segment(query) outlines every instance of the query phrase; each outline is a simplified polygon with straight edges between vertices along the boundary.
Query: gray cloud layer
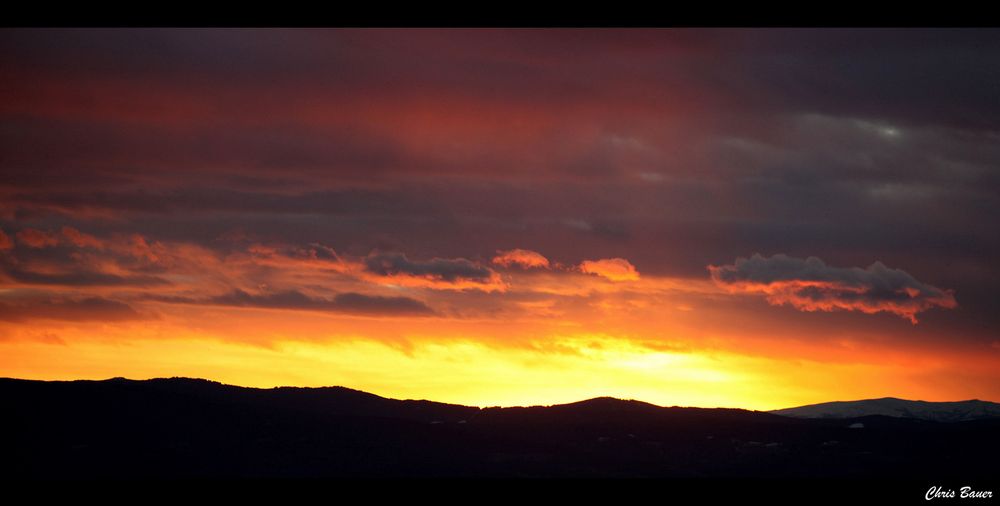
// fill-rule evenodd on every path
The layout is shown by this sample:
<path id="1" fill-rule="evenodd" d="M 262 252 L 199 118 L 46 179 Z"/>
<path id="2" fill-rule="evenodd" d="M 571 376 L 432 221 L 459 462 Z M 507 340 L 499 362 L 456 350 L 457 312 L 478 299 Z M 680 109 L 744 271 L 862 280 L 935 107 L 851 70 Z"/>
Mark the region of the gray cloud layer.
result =
<path id="1" fill-rule="evenodd" d="M 494 274 L 493 270 L 463 258 L 450 259 L 436 258 L 426 261 L 410 261 L 405 254 L 397 252 L 373 252 L 365 258 L 366 271 L 383 276 L 402 274 L 417 276 L 428 276 L 434 279 L 449 282 L 468 280 L 479 282 L 487 282 Z"/>
<path id="2" fill-rule="evenodd" d="M 228 293 L 203 299 L 176 297 L 157 297 L 152 299 L 162 302 L 177 303 L 206 304 L 241 307 L 321 311 L 389 316 L 396 315 L 426 316 L 436 314 L 433 310 L 421 301 L 407 297 L 396 297 L 376 296 L 350 292 L 340 293 L 330 299 L 309 296 L 295 290 L 291 290 L 267 294 L 254 294 L 237 289 Z"/>
<path id="3" fill-rule="evenodd" d="M 807 311 L 843 309 L 868 313 L 889 312 L 905 317 L 916 323 L 916 314 L 934 307 L 952 308 L 957 306 L 953 293 L 921 282 L 902 270 L 890 268 L 877 261 L 865 269 L 832 267 L 815 257 L 803 259 L 778 254 L 768 258 L 755 254 L 750 258 L 738 258 L 734 264 L 708 267 L 714 281 L 721 286 L 739 292 L 765 294 L 771 304 L 789 304 L 798 309 Z"/>
<path id="4" fill-rule="evenodd" d="M 1000 132 L 1000 30 L 462 30 L 6 30 L 0 31 L 0 66 L 10 70 L 0 82 L 0 226 L 0 252 L 22 262 L 2 264 L 7 280 L 28 284 L 134 286 L 165 284 L 155 269 L 127 278 L 88 270 L 83 265 L 57 272 L 34 268 L 59 248 L 26 248 L 15 239 L 25 226 L 54 231 L 67 224 L 99 236 L 138 233 L 152 240 L 195 243 L 228 255 L 231 245 L 215 238 L 240 228 L 269 243 L 308 244 L 319 241 L 354 258 L 376 249 L 405 251 L 413 258 L 482 258 L 512 246 L 543 252 L 553 263 L 576 264 L 586 258 L 627 258 L 647 275 L 703 276 L 705 263 L 728 263 L 738 252 L 779 251 L 803 258 L 816 252 L 836 265 L 866 265 L 872 258 L 927 274 L 962 295 L 962 310 L 939 315 L 919 328 L 991 344 L 1000 325 L 995 293 L 999 283 Z M 487 272 L 468 263 L 434 264 L 395 258 L 369 266 L 372 272 L 410 273 L 440 279 L 483 279 Z"/>
<path id="5" fill-rule="evenodd" d="M 113 321 L 136 320 L 142 318 L 132 307 L 125 303 L 101 297 L 70 298 L 66 297 L 33 297 L 25 299 L 15 300 L 10 302 L 0 301 L 0 321 L 12 321 L 17 322 L 29 320 L 40 319 L 74 321 Z"/>

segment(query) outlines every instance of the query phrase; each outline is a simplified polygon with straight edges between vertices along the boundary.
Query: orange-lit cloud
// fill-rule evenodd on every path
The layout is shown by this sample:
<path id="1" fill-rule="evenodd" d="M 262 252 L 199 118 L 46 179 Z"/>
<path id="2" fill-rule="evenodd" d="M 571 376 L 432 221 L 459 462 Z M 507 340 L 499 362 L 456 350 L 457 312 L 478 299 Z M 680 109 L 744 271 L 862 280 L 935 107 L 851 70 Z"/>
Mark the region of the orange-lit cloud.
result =
<path id="1" fill-rule="evenodd" d="M 87 247 L 97 249 L 104 249 L 104 244 L 102 241 L 91 235 L 83 233 L 76 229 L 65 225 L 61 230 L 63 237 L 76 247 Z"/>
<path id="2" fill-rule="evenodd" d="M 59 245 L 59 238 L 54 234 L 31 228 L 27 228 L 20 231 L 16 234 L 19 242 L 31 248 L 42 248 Z"/>
<path id="3" fill-rule="evenodd" d="M 613 281 L 634 281 L 639 279 L 639 274 L 635 267 L 625 259 L 619 258 L 613 258 L 609 259 L 592 260 L 583 261 L 579 266 L 580 270 L 585 273 L 598 275 Z"/>
<path id="4" fill-rule="evenodd" d="M 951 308 L 958 306 L 953 293 L 920 282 L 902 270 L 889 268 L 878 261 L 865 269 L 832 267 L 815 257 L 799 259 L 780 254 L 767 258 L 755 253 L 751 258 L 738 258 L 734 264 L 708 267 L 713 280 L 721 286 L 733 292 L 766 294 L 768 302 L 775 305 L 788 304 L 803 311 L 831 311 L 838 309 L 857 311 L 867 313 L 890 312 L 908 319 L 916 325 L 916 314 L 934 307 Z"/>
<path id="5" fill-rule="evenodd" d="M 492 260 L 493 263 L 506 267 L 517 266 L 523 268 L 548 268 L 550 264 L 548 259 L 542 255 L 534 251 L 521 249 L 512 249 L 514 250 L 500 251 Z"/>

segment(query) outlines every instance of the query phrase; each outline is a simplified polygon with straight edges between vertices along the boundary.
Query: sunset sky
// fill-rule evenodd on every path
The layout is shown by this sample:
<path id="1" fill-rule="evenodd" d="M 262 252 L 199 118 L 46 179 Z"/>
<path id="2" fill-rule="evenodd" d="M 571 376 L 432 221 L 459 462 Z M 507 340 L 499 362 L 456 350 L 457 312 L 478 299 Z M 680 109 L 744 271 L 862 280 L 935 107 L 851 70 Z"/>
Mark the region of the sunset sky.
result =
<path id="1" fill-rule="evenodd" d="M 607 395 L 667 405 L 772 409 L 819 402 L 891 396 L 936 401 L 1000 397 L 1000 30 L 526 30 L 198 29 L 30 30 L 0 29 L 0 376 L 35 379 L 198 377 L 244 386 L 344 386 L 396 398 L 419 398 L 481 406 L 563 403 Z"/>

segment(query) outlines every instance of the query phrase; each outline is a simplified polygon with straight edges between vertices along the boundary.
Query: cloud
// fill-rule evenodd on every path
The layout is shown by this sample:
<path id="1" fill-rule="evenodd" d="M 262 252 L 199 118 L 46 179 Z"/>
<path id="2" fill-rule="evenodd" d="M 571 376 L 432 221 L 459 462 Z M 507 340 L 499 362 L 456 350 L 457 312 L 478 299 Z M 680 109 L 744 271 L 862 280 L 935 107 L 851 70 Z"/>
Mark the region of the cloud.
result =
<path id="1" fill-rule="evenodd" d="M 506 267 L 517 266 L 523 268 L 550 268 L 550 261 L 542 255 L 534 251 L 521 249 L 514 249 L 506 251 L 499 251 L 497 255 L 492 260 L 493 263 Z"/>
<path id="2" fill-rule="evenodd" d="M 635 267 L 628 261 L 622 258 L 611 258 L 582 262 L 579 266 L 580 270 L 585 273 L 598 275 L 613 281 L 635 281 L 639 279 L 639 274 Z"/>
<path id="3" fill-rule="evenodd" d="M 127 286 L 146 287 L 170 285 L 169 281 L 161 277 L 149 275 L 122 275 L 82 270 L 71 272 L 48 273 L 8 267 L 0 266 L 0 273 L 17 282 L 32 285 L 55 285 L 81 287 L 94 286 Z"/>
<path id="4" fill-rule="evenodd" d="M 21 243 L 31 248 L 44 248 L 59 245 L 59 239 L 57 235 L 52 233 L 30 228 L 27 228 L 17 232 L 16 236 Z"/>
<path id="5" fill-rule="evenodd" d="M 18 241 L 30 247 L 13 250 L 0 257 L 0 277 L 22 284 L 31 285 L 58 285 L 79 287 L 90 286 L 151 286 L 172 284 L 167 279 L 158 275 L 167 273 L 161 268 L 159 272 L 149 271 L 150 263 L 132 257 L 132 243 L 106 242 L 68 227 L 63 227 L 62 233 L 41 231 L 36 229 L 24 229 L 17 233 Z"/>
<path id="6" fill-rule="evenodd" d="M 36 297 L 16 300 L 12 302 L 0 301 L 0 321 L 20 321 L 40 319 L 72 321 L 116 321 L 137 320 L 142 318 L 132 307 L 125 303 L 100 297 L 82 297 L 84 298 Z"/>
<path id="7" fill-rule="evenodd" d="M 159 263 L 164 249 L 163 245 L 155 242 L 151 245 L 141 234 L 131 234 L 128 239 L 127 250 L 134 258 L 152 264 Z"/>
<path id="8" fill-rule="evenodd" d="M 432 314 L 435 312 L 422 302 L 408 297 L 392 297 L 364 295 L 359 293 L 348 292 L 336 295 L 333 300 L 335 307 L 347 312 L 370 314 Z"/>
<path id="9" fill-rule="evenodd" d="M 392 297 L 369 295 L 351 292 L 340 293 L 332 298 L 313 297 L 294 290 L 263 294 L 253 294 L 237 288 L 228 293 L 203 299 L 176 297 L 156 297 L 152 300 L 171 303 L 198 304 L 261 308 L 337 312 L 389 316 L 393 315 L 406 316 L 426 316 L 436 314 L 433 310 L 421 301 L 407 297 Z"/>
<path id="10" fill-rule="evenodd" d="M 801 259 L 779 254 L 767 258 L 755 253 L 751 258 L 738 258 L 733 265 L 707 266 L 715 283 L 735 293 L 755 293 L 765 295 L 769 303 L 775 305 L 788 304 L 802 311 L 831 311 L 839 309 L 868 313 L 889 312 L 908 319 L 917 324 L 916 314 L 934 307 L 953 308 L 957 306 L 953 292 L 922 283 L 904 271 L 890 268 L 878 261 L 866 268 L 844 268 L 829 266 L 817 257 Z"/>
<path id="11" fill-rule="evenodd" d="M 97 238 L 91 235 L 83 233 L 76 229 L 65 225 L 60 231 L 66 240 L 75 246 L 82 248 L 104 249 L 104 243 Z"/>
<path id="12" fill-rule="evenodd" d="M 374 251 L 364 259 L 365 270 L 371 274 L 403 280 L 409 277 L 431 282 L 433 287 L 446 288 L 460 288 L 502 289 L 503 285 L 497 273 L 489 268 L 467 259 L 461 258 L 450 259 L 436 258 L 426 261 L 411 261 L 403 253 Z"/>
<path id="13" fill-rule="evenodd" d="M 141 234 L 112 233 L 100 238 L 69 226 L 64 226 L 57 230 L 50 231 L 26 228 L 17 233 L 17 239 L 20 246 L 0 256 L 0 277 L 25 285 L 58 285 L 79 287 L 90 286 L 124 286 L 147 287 L 194 283 L 212 279 L 223 280 L 230 274 L 221 267 L 223 256 L 190 242 L 175 242 L 163 243 L 157 240 L 148 240 Z"/>
<path id="14" fill-rule="evenodd" d="M 331 247 L 318 243 L 311 243 L 305 247 L 293 245 L 253 243 L 246 249 L 255 264 L 266 265 L 285 270 L 290 272 L 299 270 L 308 269 L 331 272 L 346 272 L 355 265 L 346 261 Z"/>
<path id="15" fill-rule="evenodd" d="M 81 232 L 73 227 L 63 226 L 60 232 L 52 232 L 29 228 L 25 228 L 16 234 L 19 242 L 31 248 L 37 249 L 67 245 L 83 248 L 104 249 L 105 245 L 103 241 L 91 235 Z M 0 230 L 0 250 L 13 248 L 13 241 Z"/>
<path id="16" fill-rule="evenodd" d="M 962 294 L 963 312 L 953 323 L 983 333 L 1000 325 L 990 294 L 1000 279 L 994 260 L 1000 251 L 991 217 L 1000 206 L 1000 146 L 994 134 L 998 105 L 980 55 L 1000 55 L 1000 38 L 990 31 L 690 31 L 475 32 L 342 31 L 320 34 L 291 31 L 28 31 L 0 33 L 10 67 L 24 70 L 4 81 L 0 222 L 12 246 L 0 254 L 20 263 L 0 268 L 17 272 L 22 284 L 115 285 L 156 282 L 136 275 L 160 275 L 174 293 L 216 294 L 233 288 L 312 291 L 312 282 L 337 291 L 394 294 L 362 283 L 446 290 L 486 290 L 493 285 L 472 277 L 450 282 L 433 275 L 376 275 L 365 269 L 365 256 L 374 249 L 406 251 L 413 260 L 463 257 L 502 273 L 514 291 L 547 283 L 569 292 L 639 287 L 581 274 L 580 260 L 620 256 L 643 267 L 641 283 L 661 276 L 704 277 L 706 258 L 723 260 L 766 244 L 772 251 L 816 251 L 890 259 L 914 273 L 933 272 L 934 265 L 952 265 L 947 286 Z M 520 265 L 492 263 L 495 251 L 518 246 L 545 253 L 551 268 L 518 277 Z M 14 233 L 30 226 L 56 236 L 59 246 L 35 248 L 22 243 Z M 236 251 L 245 242 L 293 246 L 271 255 Z M 221 232 L 241 228 L 252 236 L 238 243 L 214 241 Z M 97 236 L 105 250 L 68 231 L 62 225 Z M 413 66 L 413 54 L 432 55 L 432 65 Z M 318 241 L 336 249 L 342 260 L 309 245 Z M 663 122 L 665 116 L 691 118 L 683 122 Z M 203 251 L 194 258 L 180 244 Z"/>

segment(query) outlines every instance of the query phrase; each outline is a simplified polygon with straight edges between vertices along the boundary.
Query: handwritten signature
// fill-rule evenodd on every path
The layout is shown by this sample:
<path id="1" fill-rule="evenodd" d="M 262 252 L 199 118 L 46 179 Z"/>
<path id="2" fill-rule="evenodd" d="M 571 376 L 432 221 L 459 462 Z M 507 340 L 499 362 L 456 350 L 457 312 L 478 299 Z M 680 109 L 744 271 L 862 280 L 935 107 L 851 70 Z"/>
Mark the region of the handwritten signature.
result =
<path id="1" fill-rule="evenodd" d="M 988 490 L 983 490 L 977 491 L 968 486 L 964 486 L 960 488 L 957 495 L 955 490 L 951 489 L 944 489 L 939 485 L 930 487 L 925 495 L 925 499 L 929 501 L 933 499 L 951 499 L 957 497 L 963 499 L 970 498 L 975 499 L 992 498 L 992 491 Z"/>

